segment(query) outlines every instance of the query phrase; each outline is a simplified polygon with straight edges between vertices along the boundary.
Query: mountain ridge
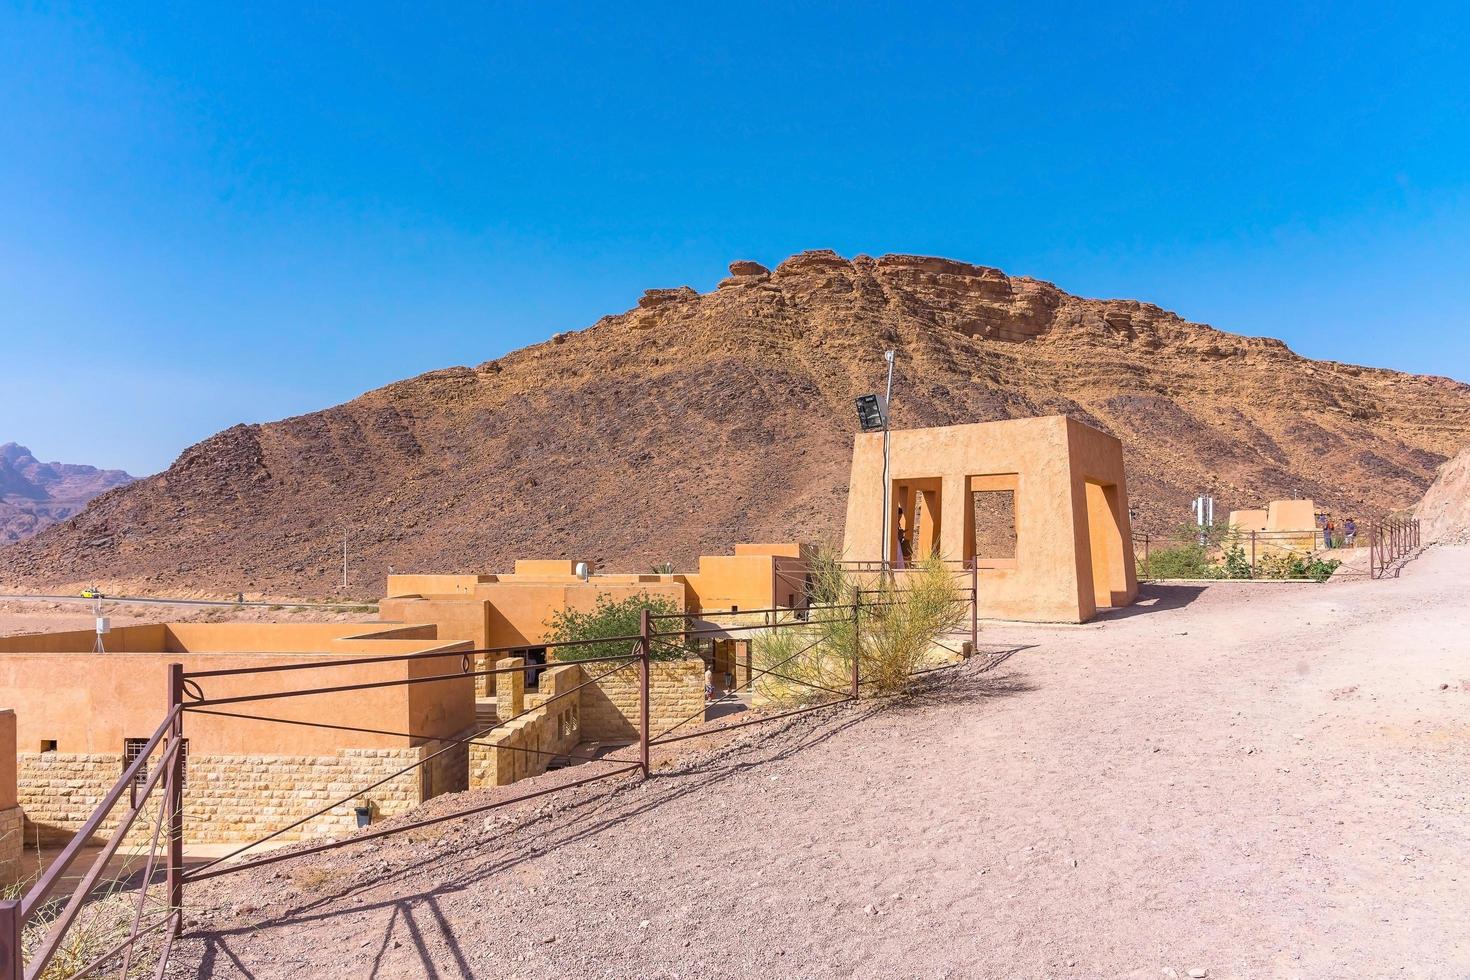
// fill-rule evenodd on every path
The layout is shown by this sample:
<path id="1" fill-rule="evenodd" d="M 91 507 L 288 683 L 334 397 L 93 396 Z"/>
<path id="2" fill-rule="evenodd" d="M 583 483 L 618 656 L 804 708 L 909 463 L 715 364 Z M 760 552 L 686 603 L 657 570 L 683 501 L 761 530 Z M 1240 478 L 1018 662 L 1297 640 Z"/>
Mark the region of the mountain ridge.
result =
<path id="1" fill-rule="evenodd" d="M 388 570 L 503 570 L 516 557 L 580 557 L 631 570 L 726 550 L 735 540 L 780 537 L 840 542 L 854 395 L 879 388 L 884 348 L 898 350 L 894 425 L 904 427 L 1066 413 L 1123 438 L 1139 528 L 1160 531 L 1184 519 L 1189 498 L 1210 491 L 1223 510 L 1284 496 L 1312 496 L 1331 508 L 1365 515 L 1414 503 L 1442 461 L 1470 442 L 1470 386 L 1450 379 L 1302 358 L 1277 339 L 1229 334 L 1145 302 L 1074 297 L 1048 282 L 950 259 L 903 255 L 845 257 L 820 249 L 794 255 L 772 269 L 743 260 L 709 293 L 684 287 L 649 289 L 631 309 L 480 364 L 440 369 L 385 385 L 340 405 L 267 424 L 234 426 L 184 451 L 167 471 L 99 497 L 87 511 L 25 542 L 0 549 L 0 581 L 16 587 L 98 580 L 140 588 L 312 595 L 340 593 L 341 529 L 349 538 L 349 593 L 374 596 Z"/>
<path id="2" fill-rule="evenodd" d="M 80 511 L 92 498 L 107 490 L 130 482 L 135 478 L 121 470 L 104 470 L 90 465 L 39 461 L 28 448 L 12 441 L 0 445 L 0 545 L 22 540 Z"/>

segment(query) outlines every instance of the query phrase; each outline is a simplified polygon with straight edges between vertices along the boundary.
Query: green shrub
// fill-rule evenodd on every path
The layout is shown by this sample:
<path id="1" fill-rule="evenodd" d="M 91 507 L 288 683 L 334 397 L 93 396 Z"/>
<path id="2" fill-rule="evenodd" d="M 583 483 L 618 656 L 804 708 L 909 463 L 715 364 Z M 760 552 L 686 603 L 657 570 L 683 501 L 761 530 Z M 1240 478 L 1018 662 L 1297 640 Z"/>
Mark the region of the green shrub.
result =
<path id="1" fill-rule="evenodd" d="M 845 691 L 851 683 L 853 655 L 858 655 L 862 681 L 879 694 L 900 693 L 942 637 L 968 624 L 969 598 L 951 569 L 937 558 L 918 562 L 904 574 L 880 576 L 863 596 L 859 626 L 846 610 L 858 584 L 832 555 L 819 555 L 810 566 L 811 598 L 815 608 L 810 623 L 790 624 L 752 636 L 753 658 L 758 669 L 776 671 L 793 680 L 773 679 L 761 685 L 762 692 L 776 700 L 804 700 L 821 693 L 814 688 Z"/>
<path id="2" fill-rule="evenodd" d="M 1342 563 L 1340 560 L 1334 559 L 1325 560 L 1314 557 L 1304 562 L 1304 572 L 1305 576 L 1319 583 L 1327 581 Z"/>
<path id="3" fill-rule="evenodd" d="M 1150 579 L 1199 579 L 1220 577 L 1210 559 L 1205 547 L 1195 542 L 1182 542 L 1172 546 L 1155 548 L 1151 550 L 1146 560 L 1139 560 L 1138 577 Z"/>
<path id="4" fill-rule="evenodd" d="M 1275 553 L 1261 556 L 1257 563 L 1256 574 L 1258 578 L 1273 579 L 1309 579 L 1320 583 L 1328 580 L 1342 562 L 1336 559 L 1322 559 L 1298 552 L 1290 551 L 1282 553 Z"/>
<path id="5" fill-rule="evenodd" d="M 1253 577 L 1253 572 L 1242 545 L 1230 545 L 1225 549 L 1224 562 L 1221 567 L 1222 577 L 1228 579 L 1249 579 Z"/>
<path id="6" fill-rule="evenodd" d="M 654 615 L 679 614 L 683 612 L 671 599 L 642 592 L 617 600 L 604 593 L 598 595 L 594 609 L 589 611 L 563 610 L 554 613 L 545 623 L 549 630 L 548 646 L 555 647 L 554 660 L 565 662 L 636 654 L 636 645 L 630 640 L 615 640 L 609 638 L 637 636 L 640 631 L 641 612 L 646 608 Z M 700 656 L 693 641 L 686 637 L 667 637 L 653 642 L 649 657 L 654 660 L 674 660 Z M 683 628 L 684 619 L 654 621 L 654 631 L 670 631 Z M 567 642 L 607 639 L 606 643 L 580 643 L 574 646 L 556 646 Z"/>
<path id="7" fill-rule="evenodd" d="M 1256 567 L 1256 577 L 1264 579 L 1291 579 L 1305 577 L 1305 568 L 1302 554 L 1287 552 L 1262 554 L 1258 559 Z"/>

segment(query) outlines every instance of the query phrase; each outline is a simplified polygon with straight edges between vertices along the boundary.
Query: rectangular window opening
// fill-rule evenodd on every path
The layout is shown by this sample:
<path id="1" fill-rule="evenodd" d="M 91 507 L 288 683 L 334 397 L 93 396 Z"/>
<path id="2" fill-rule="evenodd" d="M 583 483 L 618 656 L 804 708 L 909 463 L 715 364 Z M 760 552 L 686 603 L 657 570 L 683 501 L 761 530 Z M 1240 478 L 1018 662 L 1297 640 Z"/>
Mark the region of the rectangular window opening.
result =
<path id="1" fill-rule="evenodd" d="M 981 562 L 996 560 L 1014 560 L 1017 556 L 1017 533 L 1015 517 L 1015 491 L 1011 489 L 972 490 L 972 503 L 974 522 L 974 557 Z"/>
<path id="2" fill-rule="evenodd" d="M 125 738 L 121 771 L 126 772 L 147 746 L 148 740 L 141 738 Z M 134 809 L 138 807 L 138 793 L 146 784 L 150 771 L 149 764 L 145 761 L 135 775 L 130 785 L 130 800 Z M 187 785 L 187 772 L 189 740 L 184 738 L 179 747 L 181 784 Z M 154 789 L 162 788 L 162 776 L 159 782 Z"/>
<path id="3" fill-rule="evenodd" d="M 144 738 L 125 738 L 122 768 L 125 773 L 128 769 L 139 756 L 147 745 L 148 740 Z M 142 786 L 146 781 L 148 774 L 148 765 L 146 761 L 140 768 L 132 781 L 135 787 Z"/>
<path id="4" fill-rule="evenodd" d="M 41 740 L 40 752 L 45 753 L 58 751 L 58 741 L 51 739 Z"/>

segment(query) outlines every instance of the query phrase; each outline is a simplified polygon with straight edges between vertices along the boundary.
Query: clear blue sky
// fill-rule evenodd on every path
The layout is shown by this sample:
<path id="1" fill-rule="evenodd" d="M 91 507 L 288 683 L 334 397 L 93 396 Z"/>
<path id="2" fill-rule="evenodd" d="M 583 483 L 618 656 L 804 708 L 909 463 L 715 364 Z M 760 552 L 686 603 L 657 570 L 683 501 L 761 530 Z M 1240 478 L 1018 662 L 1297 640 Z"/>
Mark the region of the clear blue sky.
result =
<path id="1" fill-rule="evenodd" d="M 138 4 L 15 5 L 0 0 L 0 441 L 21 440 L 43 457 L 155 472 L 186 446 L 228 425 L 307 412 L 426 369 L 479 362 L 630 306 L 648 286 L 712 287 L 733 258 L 774 262 L 802 248 L 941 254 L 1048 279 L 1077 294 L 1146 299 L 1226 330 L 1281 337 L 1302 354 L 1470 378 L 1470 15 L 1463 4 L 966 4 L 674 5 L 608 4 L 340 5 L 336 13 L 263 3 L 144 12 Z"/>

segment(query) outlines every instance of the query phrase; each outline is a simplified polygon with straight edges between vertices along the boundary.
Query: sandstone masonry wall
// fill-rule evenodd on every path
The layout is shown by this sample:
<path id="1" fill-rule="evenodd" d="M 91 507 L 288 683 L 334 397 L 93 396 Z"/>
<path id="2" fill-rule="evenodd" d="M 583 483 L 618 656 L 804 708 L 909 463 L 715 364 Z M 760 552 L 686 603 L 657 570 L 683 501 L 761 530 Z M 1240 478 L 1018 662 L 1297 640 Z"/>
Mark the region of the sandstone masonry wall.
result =
<path id="1" fill-rule="evenodd" d="M 18 805 L 0 811 L 0 885 L 7 885 L 18 881 L 21 875 L 25 841 L 22 810 Z"/>
<path id="2" fill-rule="evenodd" d="M 635 740 L 639 737 L 640 701 L 639 665 L 635 663 L 617 670 L 581 691 L 582 739 L 598 741 L 618 741 Z M 691 659 L 652 662 L 650 672 L 650 711 L 651 737 L 656 737 L 692 717 L 697 722 L 704 709 L 703 660 Z"/>
<path id="3" fill-rule="evenodd" d="M 538 693 L 530 695 L 512 692 L 512 682 L 519 682 L 522 675 L 503 675 L 498 695 L 505 718 L 509 718 L 515 705 L 530 702 L 523 714 L 502 724 L 469 746 L 469 787 L 476 788 L 504 785 L 545 772 L 555 755 L 569 753 L 581 740 L 581 697 L 588 689 L 570 694 L 584 679 L 583 669 L 574 663 L 551 668 L 540 675 Z"/>
<path id="4" fill-rule="evenodd" d="M 450 743 L 435 741 L 416 747 L 388 749 L 347 749 L 335 756 L 190 756 L 187 760 L 185 791 L 185 843 L 242 843 L 259 838 L 351 794 L 352 799 L 278 837 L 290 842 L 351 831 L 357 826 L 354 810 L 360 789 L 385 778 L 389 781 L 362 794 L 371 806 L 374 820 L 407 812 L 427 797 L 467 789 L 467 752 L 461 743 L 423 766 L 397 773 Z M 26 839 L 54 843 L 68 839 L 90 815 L 123 771 L 122 754 L 66 754 L 52 752 L 18 754 L 18 796 L 25 815 Z M 156 788 L 129 834 L 129 841 L 146 841 L 152 832 L 152 816 L 161 798 L 161 785 Z M 102 827 L 104 834 L 115 828 L 128 803 L 125 798 Z"/>

